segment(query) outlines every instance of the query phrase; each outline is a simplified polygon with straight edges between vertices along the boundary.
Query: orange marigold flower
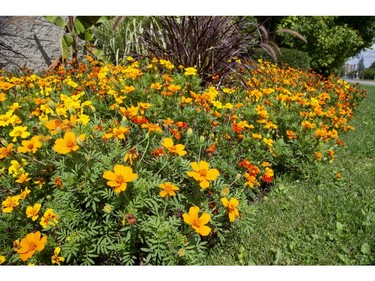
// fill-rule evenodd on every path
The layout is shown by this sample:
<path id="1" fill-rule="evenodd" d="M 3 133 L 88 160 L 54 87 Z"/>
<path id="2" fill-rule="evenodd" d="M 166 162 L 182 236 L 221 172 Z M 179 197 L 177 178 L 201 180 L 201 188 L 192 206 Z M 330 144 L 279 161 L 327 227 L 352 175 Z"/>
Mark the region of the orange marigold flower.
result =
<path id="1" fill-rule="evenodd" d="M 159 195 L 164 198 L 164 197 L 168 195 L 169 196 L 173 196 L 177 194 L 174 192 L 179 190 L 179 188 L 178 187 L 169 182 L 165 182 L 167 183 L 162 183 L 159 185 L 162 190 L 163 191 L 160 191 Z"/>
<path id="2" fill-rule="evenodd" d="M 0 150 L 0 159 L 2 159 L 10 155 L 10 154 L 12 150 L 12 148 L 14 145 L 15 144 L 11 143 L 9 144 L 5 147 L 1 147 Z"/>
<path id="3" fill-rule="evenodd" d="M 308 121 L 302 121 L 301 125 L 305 128 L 308 129 L 314 128 L 315 126 L 315 124 Z"/>
<path id="4" fill-rule="evenodd" d="M 51 260 L 52 264 L 56 264 L 60 265 L 61 262 L 64 262 L 65 258 L 63 257 L 59 257 L 59 252 L 60 254 L 61 249 L 60 247 L 56 247 L 54 251 L 54 255 L 51 258 Z"/>
<path id="5" fill-rule="evenodd" d="M 69 131 L 65 133 L 63 138 L 60 138 L 55 141 L 55 144 L 52 149 L 59 153 L 64 154 L 65 154 L 78 150 L 79 148 L 76 137 L 74 133 Z M 79 137 L 83 142 L 84 138 L 84 134 L 83 136 L 79 136 Z"/>
<path id="6" fill-rule="evenodd" d="M 260 186 L 260 185 L 257 181 L 255 176 L 248 173 L 245 173 L 244 175 L 246 179 L 245 187 L 246 186 L 250 186 L 248 187 L 253 188 L 255 184 L 256 185 Z"/>
<path id="7" fill-rule="evenodd" d="M 320 161 L 322 158 L 322 153 L 318 152 L 314 152 L 314 154 L 318 161 Z"/>
<path id="8" fill-rule="evenodd" d="M 129 182 L 131 182 L 138 178 L 138 174 L 132 172 L 132 168 L 127 166 L 119 165 L 115 165 L 114 168 L 114 172 L 110 171 L 105 171 L 103 175 L 103 178 L 107 179 L 107 185 L 113 187 L 115 192 L 118 193 L 126 190 L 128 181 Z"/>
<path id="9" fill-rule="evenodd" d="M 142 123 L 141 128 L 145 128 L 149 130 L 150 133 L 159 132 L 160 132 L 161 134 L 162 130 L 158 124 L 146 123 L 147 124 L 143 124 Z"/>
<path id="10" fill-rule="evenodd" d="M 40 203 L 36 203 L 36 204 L 33 205 L 35 206 L 28 206 L 26 209 L 26 214 L 27 218 L 29 218 L 31 217 L 34 222 L 38 217 L 39 216 L 38 214 L 40 210 L 41 206 L 41 204 Z"/>
<path id="11" fill-rule="evenodd" d="M 151 153 L 153 156 L 158 157 L 165 155 L 165 151 L 160 147 L 158 148 L 153 150 Z"/>
<path id="12" fill-rule="evenodd" d="M 26 237 L 21 240 L 20 244 L 20 248 L 16 250 L 19 255 L 19 256 L 22 261 L 26 261 L 34 255 L 35 251 L 41 251 L 44 249 L 46 241 L 47 241 L 47 236 L 43 236 L 41 239 L 41 234 L 38 230 L 37 232 L 27 234 Z"/>
<path id="13" fill-rule="evenodd" d="M 19 206 L 19 200 L 21 199 L 20 196 L 16 195 L 17 196 L 8 196 L 2 203 L 3 210 L 1 211 L 4 213 L 9 213 L 18 206 Z"/>
<path id="14" fill-rule="evenodd" d="M 174 145 L 174 143 L 172 139 L 170 138 L 164 138 L 162 142 L 162 146 L 168 149 L 169 153 L 172 154 L 177 154 L 180 156 L 184 156 L 187 152 L 184 150 L 185 146 L 181 144 L 178 144 Z"/>
<path id="15" fill-rule="evenodd" d="M 234 222 L 235 218 L 236 217 L 240 217 L 239 211 L 238 211 L 237 207 L 239 203 L 239 202 L 236 198 L 232 198 L 228 201 L 229 200 L 225 197 L 220 199 L 227 211 L 229 216 L 230 222 Z"/>
<path id="16" fill-rule="evenodd" d="M 18 152 L 23 153 L 30 152 L 35 153 L 38 149 L 42 147 L 42 142 L 40 142 L 40 136 L 35 136 L 30 139 L 32 140 L 26 140 L 22 141 L 22 146 L 18 147 Z"/>
<path id="17" fill-rule="evenodd" d="M 59 188 L 63 187 L 63 182 L 60 176 L 56 176 L 53 182 L 56 187 Z"/>
<path id="18" fill-rule="evenodd" d="M 298 138 L 297 134 L 293 131 L 291 130 L 286 130 L 286 132 L 287 136 L 290 140 Z"/>
<path id="19" fill-rule="evenodd" d="M 187 172 L 188 177 L 193 177 L 195 180 L 199 182 L 201 188 L 208 188 L 209 186 L 209 181 L 213 181 L 217 179 L 217 178 L 220 174 L 218 170 L 216 169 L 209 169 L 209 163 L 205 161 L 201 161 L 198 163 L 193 161 L 190 165 L 194 171 Z"/>
<path id="20" fill-rule="evenodd" d="M 211 217 L 210 214 L 205 212 L 199 217 L 198 218 L 198 214 L 200 209 L 198 206 L 193 206 L 189 208 L 189 213 L 185 213 L 182 215 L 185 223 L 186 223 L 192 226 L 192 227 L 199 235 L 204 236 L 208 236 L 211 231 L 211 228 L 205 225 L 210 221 Z"/>

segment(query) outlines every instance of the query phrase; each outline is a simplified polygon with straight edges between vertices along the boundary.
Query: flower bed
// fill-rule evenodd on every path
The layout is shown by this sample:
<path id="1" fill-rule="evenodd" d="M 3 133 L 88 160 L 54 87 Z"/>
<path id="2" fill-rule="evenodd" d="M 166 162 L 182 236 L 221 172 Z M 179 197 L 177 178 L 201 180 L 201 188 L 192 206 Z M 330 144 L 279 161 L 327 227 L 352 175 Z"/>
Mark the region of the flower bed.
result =
<path id="1" fill-rule="evenodd" d="M 1 187 L 0 263 L 11 264 L 193 264 L 206 255 L 207 247 L 214 247 L 217 242 L 223 242 L 233 226 L 246 232 L 251 226 L 248 204 L 257 196 L 271 189 L 276 178 L 284 173 L 292 173 L 301 177 L 308 172 L 306 164 L 325 165 L 334 160 L 334 147 L 345 144 L 338 138 L 342 131 L 354 130 L 349 122 L 357 105 L 364 97 L 364 93 L 337 78 L 323 79 L 315 74 L 261 62 L 248 71 L 238 61 L 238 73 L 230 78 L 225 85 L 214 84 L 203 87 L 193 67 L 174 67 L 168 60 L 136 61 L 130 57 L 123 66 L 105 65 L 88 57 L 87 62 L 75 67 L 61 67 L 53 73 L 10 76 L 5 73 L 0 77 L 0 125 L 1 129 L 0 168 Z"/>

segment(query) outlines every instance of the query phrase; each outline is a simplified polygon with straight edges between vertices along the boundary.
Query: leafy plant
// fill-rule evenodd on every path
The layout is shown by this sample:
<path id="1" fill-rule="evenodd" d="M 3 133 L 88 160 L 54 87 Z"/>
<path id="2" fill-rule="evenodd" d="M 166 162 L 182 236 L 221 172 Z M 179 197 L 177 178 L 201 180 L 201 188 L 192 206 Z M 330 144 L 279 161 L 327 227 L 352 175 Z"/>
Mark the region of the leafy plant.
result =
<path id="1" fill-rule="evenodd" d="M 64 28 L 65 32 L 60 41 L 62 57 L 63 61 L 64 61 L 72 57 L 73 60 L 77 60 L 78 52 L 78 38 L 87 42 L 94 42 L 94 37 L 92 31 L 93 27 L 101 25 L 103 22 L 107 21 L 112 17 L 104 16 L 68 16 L 65 21 L 61 16 L 45 16 L 46 20 L 60 27 Z"/>
<path id="2" fill-rule="evenodd" d="M 171 61 L 175 67 L 181 66 L 190 66 L 196 68 L 203 81 L 207 81 L 217 75 L 224 78 L 231 69 L 236 59 L 250 59 L 249 51 L 254 47 L 260 45 L 270 51 L 272 48 L 269 43 L 266 30 L 259 26 L 240 17 L 208 16 L 191 16 L 175 17 L 167 16 L 154 18 L 157 24 L 150 25 L 146 25 L 141 41 L 150 54 L 155 57 L 164 58 Z M 248 33 L 245 35 L 241 33 L 241 29 L 247 29 Z"/>

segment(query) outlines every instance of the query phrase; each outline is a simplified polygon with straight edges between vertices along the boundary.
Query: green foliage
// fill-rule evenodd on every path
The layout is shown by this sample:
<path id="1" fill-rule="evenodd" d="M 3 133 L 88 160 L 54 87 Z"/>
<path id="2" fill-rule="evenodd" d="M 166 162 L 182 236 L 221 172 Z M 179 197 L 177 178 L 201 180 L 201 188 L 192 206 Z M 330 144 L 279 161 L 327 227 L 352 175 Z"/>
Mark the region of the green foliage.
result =
<path id="1" fill-rule="evenodd" d="M 121 19 L 117 18 L 114 18 L 93 29 L 93 34 L 95 38 L 95 46 L 102 51 L 104 59 L 116 65 L 118 65 L 120 61 L 124 61 L 127 56 L 145 55 L 146 51 L 143 45 L 138 41 L 143 32 L 145 23 L 152 20 L 152 18 L 143 16 L 126 16 Z M 155 20 L 153 24 L 156 24 Z"/>
<path id="2" fill-rule="evenodd" d="M 281 52 L 282 54 L 280 60 L 282 64 L 285 64 L 291 66 L 289 67 L 297 68 L 303 70 L 308 70 L 310 67 L 310 63 L 311 59 L 307 53 L 302 51 L 300 51 L 293 49 L 281 48 Z"/>
<path id="3" fill-rule="evenodd" d="M 363 70 L 362 75 L 363 79 L 365 79 L 374 80 L 375 78 L 375 68 L 370 68 Z"/>
<path id="4" fill-rule="evenodd" d="M 90 42 L 94 40 L 92 29 L 93 27 L 101 25 L 103 22 L 108 21 L 112 17 L 102 16 L 68 16 L 66 20 L 59 16 L 45 16 L 46 20 L 64 29 L 65 33 L 62 37 L 60 42 L 61 46 L 61 52 L 63 60 L 67 60 L 72 56 L 73 59 L 77 59 L 78 51 L 78 45 L 77 38 L 81 39 L 87 42 Z"/>
<path id="5" fill-rule="evenodd" d="M 307 39 L 307 44 L 298 39 L 286 33 L 278 33 L 281 42 L 281 46 L 287 47 L 307 52 L 311 59 L 311 67 L 320 74 L 327 76 L 335 71 L 350 57 L 359 52 L 365 44 L 358 31 L 352 29 L 347 24 L 337 25 L 335 21 L 337 17 L 331 16 L 318 16 L 314 17 L 300 16 L 291 16 L 283 19 L 278 28 L 289 28 L 301 34 Z"/>
<path id="6" fill-rule="evenodd" d="M 315 170 L 321 172 L 334 160 L 334 151 L 341 143 L 341 133 L 353 129 L 349 123 L 357 106 L 364 97 L 363 92 L 336 77 L 324 79 L 316 74 L 263 62 L 255 64 L 235 62 L 237 75 L 228 76 L 219 83 L 201 86 L 202 80 L 191 67 L 175 67 L 166 59 L 138 60 L 128 57 L 121 65 L 105 64 L 88 57 L 87 61 L 73 65 L 60 66 L 55 72 L 14 76 L 2 71 L 0 82 L 1 97 L 0 112 L 0 156 L 1 200 L 0 229 L 1 245 L 0 256 L 6 256 L 6 264 L 49 264 L 59 255 L 62 264 L 81 265 L 101 264 L 106 265 L 168 265 L 199 264 L 209 249 L 225 243 L 232 233 L 251 233 L 254 213 L 246 207 L 259 200 L 272 189 L 277 179 L 285 174 L 291 174 L 298 178 L 312 176 L 307 164 L 313 165 Z M 48 239 L 43 248 L 33 253 L 27 247 L 27 235 L 38 232 Z M 22 251 L 30 252 L 30 256 L 24 257 Z M 236 257 L 244 263 L 244 255 Z"/>

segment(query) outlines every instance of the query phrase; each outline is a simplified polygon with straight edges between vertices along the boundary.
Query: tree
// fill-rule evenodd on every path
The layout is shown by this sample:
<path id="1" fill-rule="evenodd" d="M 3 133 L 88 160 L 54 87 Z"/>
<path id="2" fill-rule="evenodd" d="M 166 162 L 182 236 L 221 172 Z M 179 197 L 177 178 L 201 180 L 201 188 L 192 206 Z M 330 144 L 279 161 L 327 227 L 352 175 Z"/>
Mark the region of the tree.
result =
<path id="1" fill-rule="evenodd" d="M 363 57 L 362 56 L 357 65 L 357 74 L 360 79 L 363 79 L 363 75 L 364 77 L 363 73 L 365 69 Z"/>
<path id="2" fill-rule="evenodd" d="M 338 17 L 334 16 L 291 16 L 283 19 L 278 26 L 279 29 L 284 28 L 289 28 L 301 34 L 307 39 L 307 44 L 297 38 L 284 33 L 278 34 L 281 45 L 287 47 L 307 52 L 311 58 L 311 67 L 319 73 L 326 76 L 337 71 L 344 63 L 348 58 L 356 54 L 367 46 L 370 41 L 365 41 L 361 36 L 359 31 L 352 28 L 342 20 L 342 24 L 337 24 Z"/>

